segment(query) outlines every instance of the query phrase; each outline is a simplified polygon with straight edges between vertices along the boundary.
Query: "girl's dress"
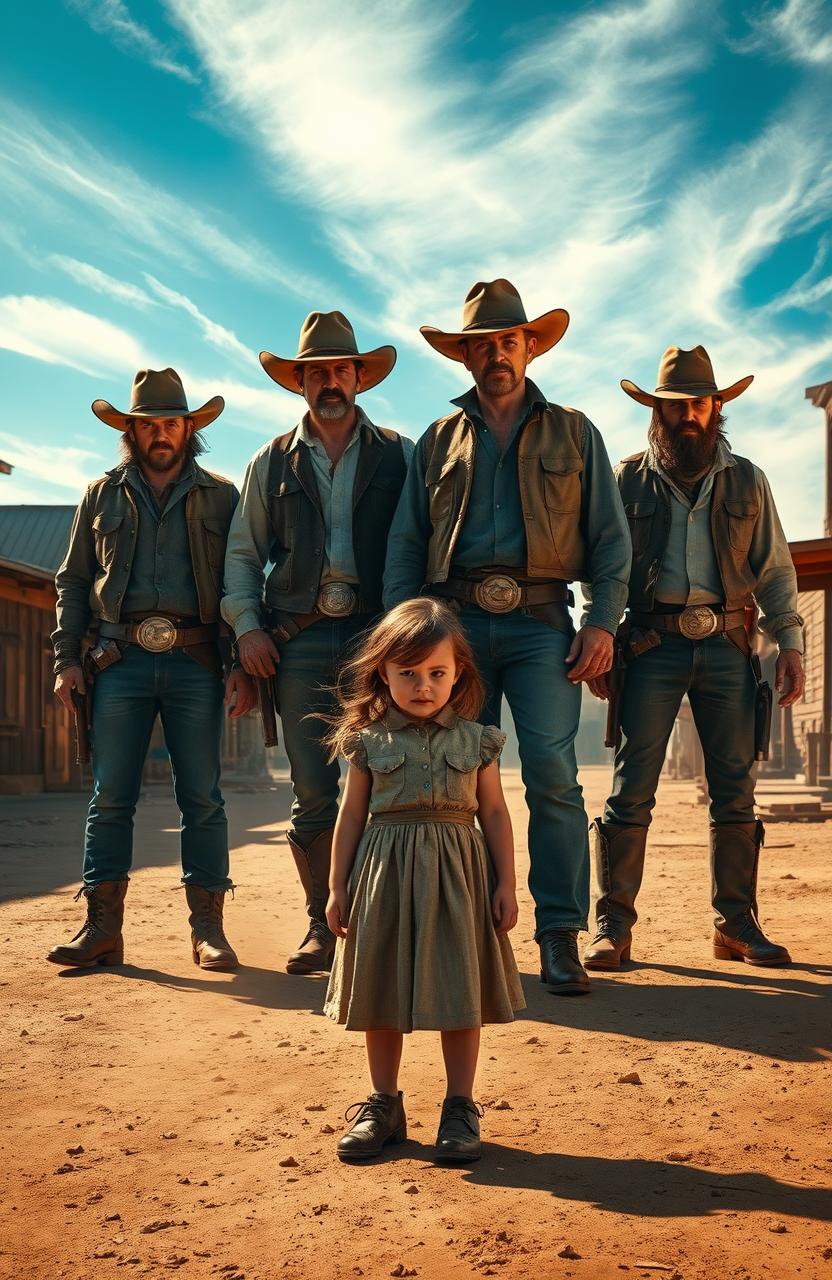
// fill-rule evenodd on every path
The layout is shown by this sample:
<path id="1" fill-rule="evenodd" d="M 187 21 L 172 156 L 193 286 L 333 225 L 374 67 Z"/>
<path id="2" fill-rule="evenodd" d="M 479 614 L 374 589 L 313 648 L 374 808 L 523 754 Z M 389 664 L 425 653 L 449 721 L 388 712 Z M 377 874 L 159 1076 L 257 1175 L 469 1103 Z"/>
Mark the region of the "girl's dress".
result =
<path id="1" fill-rule="evenodd" d="M 466 1029 L 486 1023 L 509 1022 L 525 1005 L 515 961 L 507 935 L 495 933 L 490 903 L 496 879 L 483 836 L 475 825 L 477 772 L 498 758 L 506 738 L 500 729 L 461 719 L 446 705 L 433 721 L 413 721 L 394 707 L 377 723 L 355 735 L 345 753 L 351 764 L 372 775 L 369 821 L 359 845 L 350 878 L 350 921 L 346 939 L 338 939 L 324 1012 L 350 1030 Z"/>

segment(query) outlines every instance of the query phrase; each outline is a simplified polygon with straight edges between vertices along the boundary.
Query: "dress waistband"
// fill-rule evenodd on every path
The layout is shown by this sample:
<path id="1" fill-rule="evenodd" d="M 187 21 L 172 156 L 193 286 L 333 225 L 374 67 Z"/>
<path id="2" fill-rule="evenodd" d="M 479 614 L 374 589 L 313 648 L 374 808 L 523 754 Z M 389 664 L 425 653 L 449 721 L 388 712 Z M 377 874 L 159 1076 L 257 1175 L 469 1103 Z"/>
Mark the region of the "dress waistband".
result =
<path id="1" fill-rule="evenodd" d="M 410 824 L 425 822 L 442 823 L 470 826 L 474 826 L 474 815 L 468 812 L 447 810 L 429 809 L 412 809 L 399 811 L 388 811 L 371 815 L 370 820 L 370 825 L 387 825 Z"/>

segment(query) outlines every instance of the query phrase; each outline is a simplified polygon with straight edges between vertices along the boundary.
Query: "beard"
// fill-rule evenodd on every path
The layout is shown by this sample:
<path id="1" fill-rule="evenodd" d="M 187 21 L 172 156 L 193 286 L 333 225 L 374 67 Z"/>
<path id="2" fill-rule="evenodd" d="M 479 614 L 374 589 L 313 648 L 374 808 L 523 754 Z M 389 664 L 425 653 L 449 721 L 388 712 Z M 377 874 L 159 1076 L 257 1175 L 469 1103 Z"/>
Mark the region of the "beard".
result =
<path id="1" fill-rule="evenodd" d="M 315 400 L 314 409 L 315 414 L 322 420 L 338 420 L 342 418 L 348 413 L 351 406 L 350 402 L 344 394 L 338 388 L 325 388 Z"/>
<path id="2" fill-rule="evenodd" d="M 479 385 L 486 394 L 492 397 L 497 397 L 509 394 L 515 390 L 524 374 L 519 374 L 508 365 L 494 364 L 487 367 L 483 374 Z"/>
<path id="3" fill-rule="evenodd" d="M 149 470 L 161 475 L 176 469 L 184 461 L 187 451 L 187 447 L 185 443 L 178 449 L 170 445 L 152 444 L 146 450 L 134 440 L 134 448 L 135 458 L 138 462 Z"/>
<path id="4" fill-rule="evenodd" d="M 667 473 L 692 480 L 697 479 L 707 473 L 713 463 L 718 442 L 728 443 L 724 428 L 725 418 L 715 405 L 710 420 L 704 430 L 692 421 L 684 420 L 674 427 L 667 427 L 658 408 L 654 408 L 648 434 L 648 441 L 654 450 L 660 464 Z M 694 427 L 694 431 L 684 432 L 684 427 Z"/>
<path id="5" fill-rule="evenodd" d="M 152 471 L 163 474 L 176 466 L 178 461 L 193 459 L 205 452 L 207 447 L 200 432 L 194 430 L 180 450 L 151 451 L 151 456 L 137 444 L 132 430 L 128 429 L 122 434 L 119 452 L 119 459 L 122 464 L 134 463 L 146 466 Z"/>

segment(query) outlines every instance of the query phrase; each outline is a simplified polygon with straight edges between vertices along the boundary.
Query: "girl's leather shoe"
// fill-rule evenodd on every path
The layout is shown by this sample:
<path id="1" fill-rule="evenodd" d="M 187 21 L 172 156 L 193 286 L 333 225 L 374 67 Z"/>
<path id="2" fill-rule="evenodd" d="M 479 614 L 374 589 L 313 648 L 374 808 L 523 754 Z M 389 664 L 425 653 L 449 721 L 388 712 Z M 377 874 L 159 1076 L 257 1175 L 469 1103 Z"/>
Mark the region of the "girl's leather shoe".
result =
<path id="1" fill-rule="evenodd" d="M 381 1154 L 385 1145 L 403 1143 L 407 1137 L 407 1128 L 402 1091 L 395 1096 L 374 1091 L 365 1102 L 352 1104 L 345 1114 L 345 1120 L 354 1122 L 351 1129 L 343 1135 L 338 1144 L 337 1155 L 343 1161 L 361 1161 L 375 1158 Z"/>
<path id="2" fill-rule="evenodd" d="M 436 1143 L 435 1154 L 436 1160 L 444 1162 L 467 1162 L 479 1159 L 481 1155 L 479 1119 L 483 1112 L 482 1108 L 470 1098 L 463 1096 L 452 1096 L 444 1100 Z"/>

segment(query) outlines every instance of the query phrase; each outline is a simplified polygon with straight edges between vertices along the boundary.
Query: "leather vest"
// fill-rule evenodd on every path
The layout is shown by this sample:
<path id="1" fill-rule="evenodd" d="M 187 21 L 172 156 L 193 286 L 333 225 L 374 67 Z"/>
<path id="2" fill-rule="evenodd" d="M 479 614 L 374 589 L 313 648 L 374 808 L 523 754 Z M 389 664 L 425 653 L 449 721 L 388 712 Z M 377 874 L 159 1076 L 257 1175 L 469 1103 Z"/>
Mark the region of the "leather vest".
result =
<path id="1" fill-rule="evenodd" d="M 94 541 L 98 570 L 90 591 L 90 606 L 93 614 L 109 622 L 119 622 L 122 600 L 131 572 L 138 530 L 138 512 L 135 500 L 125 480 L 126 467 L 118 467 L 90 486 L 87 496 L 88 515 Z M 185 496 L 185 510 L 189 545 L 201 619 L 205 623 L 219 621 L 225 551 L 229 526 L 239 496 L 231 481 L 206 471 L 194 463 L 195 483 Z M 71 541 L 65 564 L 71 566 L 73 550 Z"/>
<path id="2" fill-rule="evenodd" d="M 296 428 L 273 441 L 269 454 L 267 495 L 272 537 L 270 558 L 274 566 L 265 585 L 265 605 L 287 612 L 312 612 L 318 592 L 324 562 L 325 524 L 313 466 L 306 446 L 292 447 L 297 438 Z M 402 440 L 395 431 L 380 429 L 382 439 L 362 423 L 353 495 L 353 547 L 361 596 L 369 610 L 381 610 L 382 584 L 388 533 L 407 472 Z"/>
<path id="3" fill-rule="evenodd" d="M 753 464 L 747 459 L 733 454 L 735 464 L 715 473 L 711 499 L 710 522 L 714 549 L 723 589 L 725 609 L 735 609 L 748 605 L 757 586 L 757 577 L 749 563 L 748 554 L 760 506 Z M 631 534 L 633 557 L 629 587 L 628 608 L 648 612 L 654 605 L 656 584 L 660 574 L 671 525 L 671 507 L 666 485 L 659 475 L 647 465 L 645 451 L 624 459 L 615 471 Z"/>
<path id="4" fill-rule="evenodd" d="M 526 541 L 526 572 L 529 578 L 557 578 L 571 581 L 585 578 L 586 544 L 581 522 L 584 417 L 579 411 L 550 404 L 542 412 L 534 414 L 521 429 L 518 445 L 518 472 Z M 472 484 L 476 447 L 476 431 L 465 411 L 460 409 L 431 425 L 425 438 L 425 475 L 432 531 L 428 545 L 426 577 L 427 584 L 447 581 L 455 548 L 465 517 Z"/>

